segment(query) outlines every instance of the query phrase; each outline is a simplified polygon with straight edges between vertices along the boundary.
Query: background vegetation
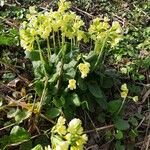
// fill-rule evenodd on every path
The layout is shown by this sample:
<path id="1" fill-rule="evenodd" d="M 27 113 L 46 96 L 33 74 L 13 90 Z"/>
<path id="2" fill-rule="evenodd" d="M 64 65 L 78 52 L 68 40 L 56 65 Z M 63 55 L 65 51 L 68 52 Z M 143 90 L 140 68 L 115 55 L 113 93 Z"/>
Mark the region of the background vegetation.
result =
<path id="1" fill-rule="evenodd" d="M 44 146 L 50 145 L 50 130 L 57 121 L 58 115 L 64 115 L 68 121 L 76 117 L 82 120 L 85 132 L 88 136 L 88 142 L 84 149 L 114 149 L 118 150 L 127 149 L 149 149 L 150 145 L 150 137 L 149 133 L 150 123 L 150 104 L 149 100 L 150 90 L 150 27 L 150 3 L 146 0 L 111 1 L 107 0 L 78 0 L 72 1 L 71 11 L 73 11 L 85 21 L 85 31 L 89 28 L 91 20 L 97 17 L 103 18 L 107 15 L 110 24 L 114 21 L 118 21 L 122 27 L 123 33 L 122 39 L 116 47 L 108 49 L 102 64 L 100 71 L 96 71 L 88 77 L 88 83 L 84 84 L 80 83 L 80 89 L 83 90 L 78 92 L 79 96 L 73 93 L 70 104 L 70 96 L 65 95 L 66 105 L 64 105 L 64 97 L 55 98 L 52 105 L 47 109 L 45 104 L 37 119 L 36 110 L 36 105 L 40 100 L 43 87 L 41 79 L 35 81 L 36 76 L 34 66 L 31 62 L 32 58 L 37 58 L 36 53 L 27 55 L 20 45 L 19 28 L 21 23 L 25 20 L 25 16 L 29 13 L 28 7 L 36 4 L 38 11 L 44 11 L 51 8 L 57 11 L 57 1 L 13 0 L 1 0 L 0 5 L 0 66 L 0 149 L 11 149 L 30 150 L 40 143 L 44 149 Z M 80 51 L 84 53 L 90 52 L 93 48 L 91 42 L 87 43 L 81 42 L 79 46 Z M 129 95 L 125 99 L 121 98 L 120 93 L 125 91 Z M 28 109 L 22 109 L 30 102 L 32 105 L 28 105 Z M 95 61 L 95 58 L 88 58 L 85 60 Z M 73 61 L 68 67 L 72 68 L 74 66 Z M 125 87 L 121 89 L 122 84 Z M 34 109 L 32 108 L 34 103 Z M 89 93 L 87 97 L 87 92 Z"/>

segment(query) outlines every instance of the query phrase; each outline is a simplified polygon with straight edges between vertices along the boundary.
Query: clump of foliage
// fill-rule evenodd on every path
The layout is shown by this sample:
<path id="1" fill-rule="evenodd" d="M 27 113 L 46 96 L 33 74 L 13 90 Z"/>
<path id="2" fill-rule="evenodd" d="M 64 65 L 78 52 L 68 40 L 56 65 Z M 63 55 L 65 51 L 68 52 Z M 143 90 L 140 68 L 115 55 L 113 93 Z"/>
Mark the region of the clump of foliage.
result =
<path id="1" fill-rule="evenodd" d="M 59 110 L 56 112 L 60 113 L 63 108 L 66 113 L 70 110 L 66 110 L 71 106 L 73 107 L 82 105 L 87 104 L 88 109 L 88 102 L 81 96 L 89 89 L 96 98 L 103 98 L 103 93 L 94 90 L 94 85 L 91 85 L 92 81 L 92 77 L 95 73 L 95 71 L 101 70 L 101 66 L 104 61 L 105 55 L 108 51 L 109 47 L 115 46 L 119 41 L 121 37 L 121 28 L 118 22 L 114 22 L 110 26 L 106 17 L 102 22 L 99 18 L 94 19 L 89 27 L 88 31 L 84 31 L 84 23 L 80 16 L 77 15 L 73 12 L 68 10 L 70 7 L 70 3 L 65 1 L 61 1 L 58 3 L 59 7 L 57 11 L 50 10 L 49 12 L 46 11 L 38 13 L 34 7 L 30 7 L 30 14 L 27 15 L 28 22 L 23 22 L 21 29 L 20 28 L 21 45 L 26 51 L 27 55 L 32 61 L 36 79 L 35 80 L 35 86 L 36 90 L 40 96 L 42 96 L 39 107 L 39 113 L 41 110 L 43 105 L 48 104 L 47 107 L 53 107 Z M 93 41 L 94 45 L 94 49 L 89 53 L 81 53 L 80 48 L 80 40 L 86 41 Z M 88 84 L 88 89 L 86 88 Z"/>

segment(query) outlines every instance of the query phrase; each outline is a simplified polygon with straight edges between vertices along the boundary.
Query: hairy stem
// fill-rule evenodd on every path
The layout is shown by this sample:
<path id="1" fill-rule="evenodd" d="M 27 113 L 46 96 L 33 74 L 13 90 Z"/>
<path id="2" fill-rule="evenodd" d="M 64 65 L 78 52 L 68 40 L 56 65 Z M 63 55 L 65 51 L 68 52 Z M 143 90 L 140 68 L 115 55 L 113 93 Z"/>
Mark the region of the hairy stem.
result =
<path id="1" fill-rule="evenodd" d="M 40 59 L 43 65 L 44 73 L 46 77 L 48 76 L 44 65 L 45 63 L 44 59 L 40 45 L 38 38 L 36 38 L 36 40 L 38 47 L 39 51 Z"/>
<path id="2" fill-rule="evenodd" d="M 123 107 L 125 102 L 126 98 L 124 98 L 120 107 L 117 113 L 117 116 L 119 114 Z"/>
<path id="3" fill-rule="evenodd" d="M 48 61 L 50 62 L 51 53 L 50 44 L 49 38 L 47 38 L 47 42 L 48 54 Z"/>

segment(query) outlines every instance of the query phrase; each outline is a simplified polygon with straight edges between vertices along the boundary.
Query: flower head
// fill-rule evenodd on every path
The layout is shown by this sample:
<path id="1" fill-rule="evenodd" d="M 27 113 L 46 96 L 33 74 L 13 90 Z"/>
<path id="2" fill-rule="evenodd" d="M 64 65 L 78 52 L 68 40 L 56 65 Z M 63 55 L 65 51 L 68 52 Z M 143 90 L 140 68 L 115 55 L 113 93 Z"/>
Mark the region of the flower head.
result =
<path id="1" fill-rule="evenodd" d="M 121 92 L 122 90 L 121 95 L 122 98 L 126 98 L 128 94 L 128 89 L 126 84 L 123 84 L 121 87 Z"/>
<path id="2" fill-rule="evenodd" d="M 65 135 L 66 133 L 66 126 L 65 125 L 66 119 L 61 116 L 58 118 L 58 120 L 56 126 L 53 127 L 52 132 L 58 133 L 60 135 Z"/>
<path id="3" fill-rule="evenodd" d="M 83 78 L 87 77 L 87 75 L 90 71 L 90 64 L 86 62 L 87 63 L 80 63 L 79 66 L 78 66 L 81 73 L 81 78 Z"/>
<path id="4" fill-rule="evenodd" d="M 56 144 L 56 150 L 68 150 L 69 144 L 67 141 L 61 141 L 63 142 L 59 142 L 57 146 Z"/>
<path id="5" fill-rule="evenodd" d="M 68 128 L 68 132 L 70 132 L 72 134 L 76 133 L 77 134 L 82 134 L 83 132 L 82 123 L 80 119 L 75 118 L 69 122 Z"/>
<path id="6" fill-rule="evenodd" d="M 71 91 L 72 90 L 76 89 L 76 80 L 72 79 L 71 80 L 70 78 L 68 87 Z"/>

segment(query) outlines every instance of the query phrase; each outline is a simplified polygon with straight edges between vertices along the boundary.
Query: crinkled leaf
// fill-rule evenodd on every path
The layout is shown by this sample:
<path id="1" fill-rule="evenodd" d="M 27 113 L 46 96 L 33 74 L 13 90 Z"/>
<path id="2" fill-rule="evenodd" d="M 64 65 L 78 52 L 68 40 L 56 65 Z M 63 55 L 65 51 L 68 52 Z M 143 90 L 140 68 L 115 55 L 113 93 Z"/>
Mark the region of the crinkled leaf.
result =
<path id="1" fill-rule="evenodd" d="M 120 143 L 120 141 L 117 141 L 115 145 L 116 150 L 125 150 L 125 146 Z"/>
<path id="2" fill-rule="evenodd" d="M 80 78 L 79 78 L 77 82 L 78 86 L 81 90 L 86 90 L 87 89 L 87 85 L 86 81 Z"/>
<path id="3" fill-rule="evenodd" d="M 89 82 L 88 84 L 88 88 L 92 95 L 96 97 L 97 98 L 103 98 L 103 93 L 97 83 L 98 82 Z"/>
<path id="4" fill-rule="evenodd" d="M 23 128 L 18 126 L 14 126 L 11 131 L 10 133 L 10 137 L 11 143 L 15 143 L 22 142 L 26 140 L 29 140 L 30 138 L 30 134 Z"/>
<path id="5" fill-rule="evenodd" d="M 15 117 L 15 121 L 19 123 L 20 123 L 24 120 L 30 117 L 31 114 L 32 113 L 24 109 L 23 110 L 19 110 Z"/>
<path id="6" fill-rule="evenodd" d="M 116 134 L 115 133 L 115 138 L 119 140 L 123 138 L 123 132 L 119 130 L 118 130 Z"/>
<path id="7" fill-rule="evenodd" d="M 129 121 L 126 121 L 120 118 L 117 118 L 114 123 L 115 123 L 115 127 L 119 130 L 127 130 L 130 126 L 128 122 Z"/>
<path id="8" fill-rule="evenodd" d="M 81 105 L 80 100 L 78 95 L 74 93 L 73 95 L 72 93 L 72 96 L 70 98 L 72 101 L 74 105 L 79 106 Z"/>
<path id="9" fill-rule="evenodd" d="M 108 111 L 113 114 L 117 112 L 119 109 L 122 103 L 122 101 L 120 100 L 112 100 L 114 101 L 110 101 L 108 104 Z"/>
<path id="10" fill-rule="evenodd" d="M 46 116 L 50 118 L 54 118 L 60 115 L 61 111 L 59 108 L 51 108 L 46 111 Z"/>
<path id="11" fill-rule="evenodd" d="M 33 61 L 39 61 L 40 59 L 39 51 L 37 50 L 33 50 L 35 51 L 26 51 L 25 50 L 26 58 L 28 58 Z"/>

